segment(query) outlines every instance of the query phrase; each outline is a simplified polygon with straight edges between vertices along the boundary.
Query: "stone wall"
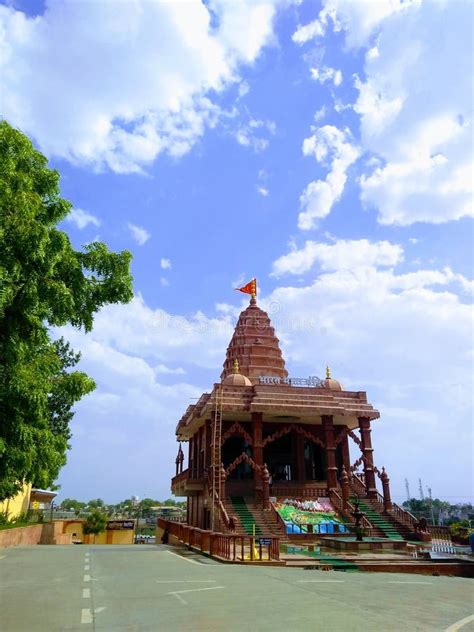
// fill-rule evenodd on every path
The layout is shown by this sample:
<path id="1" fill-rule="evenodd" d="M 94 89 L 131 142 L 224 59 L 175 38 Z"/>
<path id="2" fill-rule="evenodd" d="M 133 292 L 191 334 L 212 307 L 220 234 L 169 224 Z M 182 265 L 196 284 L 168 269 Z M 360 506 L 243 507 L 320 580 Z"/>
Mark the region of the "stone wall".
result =
<path id="1" fill-rule="evenodd" d="M 52 523 L 45 523 L 22 527 L 0 530 L 0 548 L 6 548 L 15 546 L 19 546 L 45 544 L 71 544 L 71 534 L 63 534 L 63 521 L 55 521 Z"/>
<path id="2" fill-rule="evenodd" d="M 32 545 L 39 544 L 41 540 L 43 529 L 43 524 L 39 524 L 26 527 L 22 527 L 0 530 L 0 548 L 4 548 L 22 545 Z"/>

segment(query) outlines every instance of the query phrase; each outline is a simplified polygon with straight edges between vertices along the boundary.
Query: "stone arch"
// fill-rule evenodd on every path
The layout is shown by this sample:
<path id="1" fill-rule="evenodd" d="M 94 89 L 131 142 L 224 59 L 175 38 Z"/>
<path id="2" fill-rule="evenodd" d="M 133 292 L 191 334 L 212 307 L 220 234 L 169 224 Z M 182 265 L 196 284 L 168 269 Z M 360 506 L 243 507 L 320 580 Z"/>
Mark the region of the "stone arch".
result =
<path id="1" fill-rule="evenodd" d="M 221 442 L 222 446 L 227 439 L 233 436 L 239 435 L 243 437 L 250 446 L 252 446 L 253 442 L 252 438 L 241 425 L 237 421 L 222 435 Z"/>
<path id="2" fill-rule="evenodd" d="M 302 435 L 309 440 L 319 445 L 323 448 L 326 447 L 324 442 L 313 434 L 294 424 L 289 425 L 284 427 L 281 430 L 277 431 L 273 434 L 266 437 L 261 446 L 264 447 L 268 444 L 276 440 L 293 431 L 297 433 Z"/>
<path id="3" fill-rule="evenodd" d="M 261 467 L 255 463 L 255 461 L 244 452 L 240 456 L 235 459 L 227 468 L 225 471 L 227 476 L 241 463 L 245 461 L 251 466 L 253 470 L 259 472 L 261 469 Z"/>

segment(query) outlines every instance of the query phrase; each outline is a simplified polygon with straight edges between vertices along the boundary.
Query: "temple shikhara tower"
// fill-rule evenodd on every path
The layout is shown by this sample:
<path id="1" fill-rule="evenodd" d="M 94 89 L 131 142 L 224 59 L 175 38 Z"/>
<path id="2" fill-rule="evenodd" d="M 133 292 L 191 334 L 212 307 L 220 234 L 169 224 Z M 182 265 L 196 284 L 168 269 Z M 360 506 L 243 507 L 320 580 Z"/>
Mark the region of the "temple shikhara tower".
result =
<path id="1" fill-rule="evenodd" d="M 213 532 L 282 535 L 288 533 L 341 533 L 352 520 L 355 499 L 365 513 L 364 522 L 374 536 L 401 540 L 409 530 L 404 512 L 391 502 L 388 477 L 384 469 L 376 468 L 370 428 L 380 416 L 363 391 L 348 391 L 326 371 L 326 378 L 292 378 L 288 374 L 276 334 L 267 313 L 258 306 L 253 294 L 248 307 L 241 313 L 228 347 L 219 382 L 187 409 L 177 425 L 176 433 L 179 443 L 175 476 L 172 480 L 172 493 L 187 497 L 187 525 Z M 182 442 L 187 442 L 188 464 L 186 468 Z M 351 450 L 355 456 L 352 463 Z"/>

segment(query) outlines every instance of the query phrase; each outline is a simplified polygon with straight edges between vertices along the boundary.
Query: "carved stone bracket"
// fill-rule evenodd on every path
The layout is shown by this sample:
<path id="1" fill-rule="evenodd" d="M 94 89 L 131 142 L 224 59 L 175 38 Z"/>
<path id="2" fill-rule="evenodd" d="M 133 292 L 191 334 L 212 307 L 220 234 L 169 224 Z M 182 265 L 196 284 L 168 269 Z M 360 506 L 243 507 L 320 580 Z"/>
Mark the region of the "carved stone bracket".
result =
<path id="1" fill-rule="evenodd" d="M 349 430 L 347 431 L 347 435 L 351 437 L 353 440 L 359 447 L 362 451 L 362 444 L 361 440 L 353 431 Z"/>
<path id="2" fill-rule="evenodd" d="M 356 460 L 352 466 L 350 467 L 350 471 L 352 472 L 356 472 L 360 466 L 365 461 L 365 457 L 363 456 L 360 457 L 360 458 Z"/>
<path id="3" fill-rule="evenodd" d="M 221 443 L 224 444 L 226 440 L 232 436 L 239 435 L 243 436 L 246 441 L 249 445 L 253 445 L 253 441 L 252 438 L 238 422 L 235 422 L 222 436 Z"/>
<path id="4" fill-rule="evenodd" d="M 294 424 L 289 424 L 291 425 L 286 426 L 280 430 L 269 436 L 265 438 L 261 446 L 264 447 L 268 444 L 276 440 L 293 431 L 304 436 L 306 438 L 310 440 L 324 448 L 326 444 L 320 439 L 313 434 Z"/>
<path id="5" fill-rule="evenodd" d="M 255 471 L 259 471 L 262 469 L 255 462 L 255 461 L 244 452 L 232 462 L 225 471 L 227 476 L 242 462 L 245 461 L 250 464 L 250 465 Z"/>

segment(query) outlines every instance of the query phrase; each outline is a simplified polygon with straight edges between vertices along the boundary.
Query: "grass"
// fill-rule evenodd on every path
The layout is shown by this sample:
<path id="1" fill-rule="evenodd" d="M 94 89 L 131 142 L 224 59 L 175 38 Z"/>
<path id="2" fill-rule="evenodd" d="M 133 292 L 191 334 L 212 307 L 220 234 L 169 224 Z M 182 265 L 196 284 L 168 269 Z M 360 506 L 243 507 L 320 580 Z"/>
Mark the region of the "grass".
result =
<path id="1" fill-rule="evenodd" d="M 15 528 L 33 526 L 34 526 L 40 523 L 37 522 L 33 523 L 25 521 L 21 521 L 21 522 L 10 523 L 4 524 L 0 524 L 0 530 L 5 530 Z"/>

